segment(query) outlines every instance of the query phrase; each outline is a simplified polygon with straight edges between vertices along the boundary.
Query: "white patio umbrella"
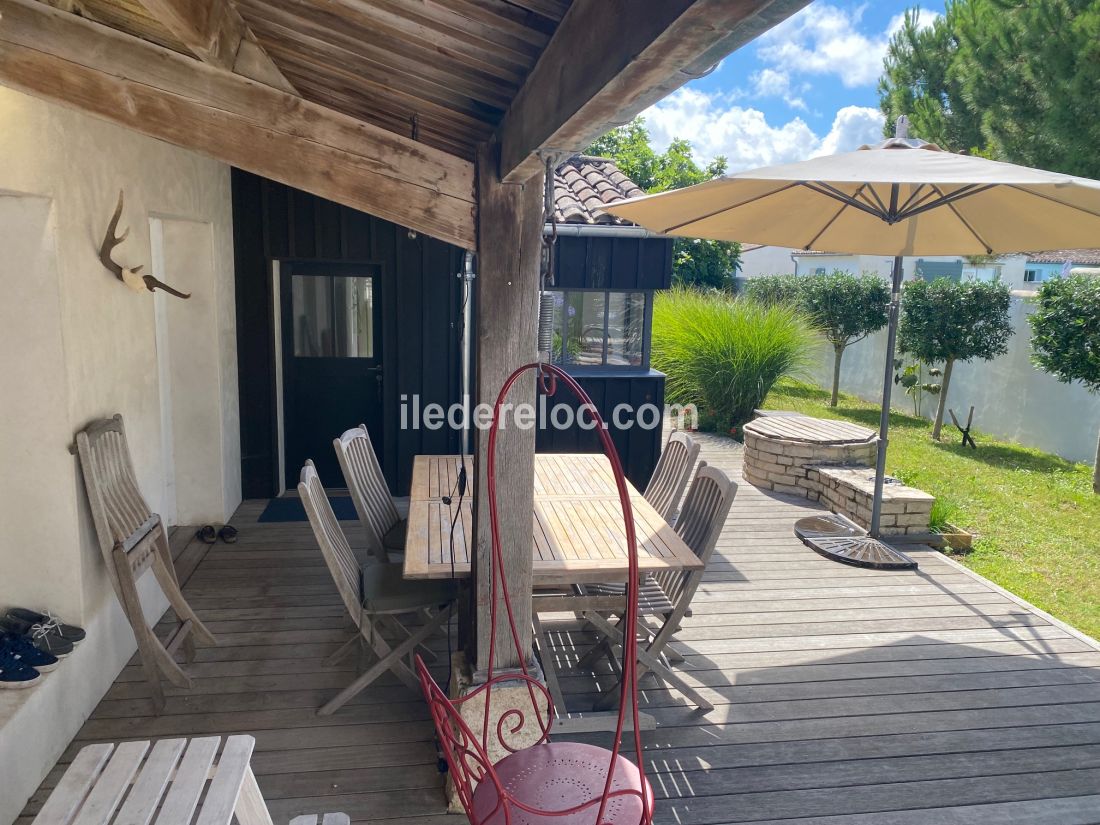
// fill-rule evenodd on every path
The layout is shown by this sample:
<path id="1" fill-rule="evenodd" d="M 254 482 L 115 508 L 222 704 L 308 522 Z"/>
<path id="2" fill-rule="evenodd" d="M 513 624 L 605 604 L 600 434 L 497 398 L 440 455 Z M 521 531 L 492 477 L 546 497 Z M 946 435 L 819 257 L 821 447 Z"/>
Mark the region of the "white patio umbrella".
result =
<path id="1" fill-rule="evenodd" d="M 676 191 L 640 197 L 605 207 L 608 212 L 656 232 L 671 235 L 817 250 L 894 256 L 891 301 L 873 513 L 869 533 L 883 562 L 874 566 L 913 566 L 912 561 L 878 542 L 903 256 L 921 255 L 984 255 L 1096 246 L 1100 241 L 1100 182 L 1072 176 L 947 152 L 935 145 L 907 137 L 908 118 L 898 118 L 897 137 L 852 152 L 741 172 Z M 841 561 L 856 562 L 858 555 L 838 554 Z"/>

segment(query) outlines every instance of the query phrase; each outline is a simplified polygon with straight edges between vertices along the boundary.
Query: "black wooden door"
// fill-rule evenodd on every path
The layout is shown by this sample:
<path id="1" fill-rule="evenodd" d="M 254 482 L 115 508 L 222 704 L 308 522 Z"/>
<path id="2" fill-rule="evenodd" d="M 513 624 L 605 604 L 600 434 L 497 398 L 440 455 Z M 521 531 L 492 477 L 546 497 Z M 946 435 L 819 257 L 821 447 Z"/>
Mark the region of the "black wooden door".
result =
<path id="1" fill-rule="evenodd" d="M 371 264 L 312 262 L 282 262 L 280 292 L 281 304 L 285 473 L 287 489 L 295 489 L 304 460 L 312 458 L 326 487 L 346 487 L 331 442 L 345 430 L 364 422 L 381 461 L 383 447 L 380 267 Z"/>

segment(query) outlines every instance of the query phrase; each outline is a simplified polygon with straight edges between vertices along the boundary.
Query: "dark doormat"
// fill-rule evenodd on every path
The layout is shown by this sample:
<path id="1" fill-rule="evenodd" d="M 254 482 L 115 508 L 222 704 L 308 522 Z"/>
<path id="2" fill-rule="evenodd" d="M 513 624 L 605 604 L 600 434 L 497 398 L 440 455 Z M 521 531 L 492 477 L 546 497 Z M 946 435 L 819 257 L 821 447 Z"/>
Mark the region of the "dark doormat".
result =
<path id="1" fill-rule="evenodd" d="M 304 508 L 300 499 L 296 497 L 273 498 L 258 518 L 258 522 L 263 523 L 294 522 L 304 522 L 308 520 Z M 357 514 L 354 508 L 354 504 L 349 496 L 329 496 L 329 501 L 338 520 L 345 521 L 352 521 L 357 520 Z"/>

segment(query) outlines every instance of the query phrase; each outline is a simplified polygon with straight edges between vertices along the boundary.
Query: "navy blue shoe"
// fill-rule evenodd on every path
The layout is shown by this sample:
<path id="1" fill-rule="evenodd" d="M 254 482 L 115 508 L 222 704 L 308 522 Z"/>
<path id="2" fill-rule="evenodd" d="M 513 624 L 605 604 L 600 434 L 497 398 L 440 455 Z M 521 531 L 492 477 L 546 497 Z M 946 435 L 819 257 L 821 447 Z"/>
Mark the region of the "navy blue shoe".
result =
<path id="1" fill-rule="evenodd" d="M 30 687 L 42 679 L 39 671 L 24 662 L 13 652 L 9 646 L 0 641 L 0 689 L 17 689 Z"/>
<path id="2" fill-rule="evenodd" d="M 27 637 L 9 633 L 2 633 L 0 637 L 0 648 L 5 649 L 22 663 L 42 673 L 50 672 L 56 668 L 59 662 L 58 657 L 42 650 L 34 644 Z"/>
<path id="3" fill-rule="evenodd" d="M 0 633 L 7 633 L 25 638 L 35 645 L 39 650 L 59 658 L 64 658 L 73 651 L 73 643 L 59 635 L 50 631 L 43 626 L 32 624 L 9 617 L 0 618 Z"/>
<path id="4" fill-rule="evenodd" d="M 44 613 L 22 608 L 13 608 L 8 611 L 7 618 L 30 624 L 32 631 L 41 631 L 59 636 L 75 645 L 82 641 L 86 634 L 82 628 L 64 623 L 48 611 Z"/>

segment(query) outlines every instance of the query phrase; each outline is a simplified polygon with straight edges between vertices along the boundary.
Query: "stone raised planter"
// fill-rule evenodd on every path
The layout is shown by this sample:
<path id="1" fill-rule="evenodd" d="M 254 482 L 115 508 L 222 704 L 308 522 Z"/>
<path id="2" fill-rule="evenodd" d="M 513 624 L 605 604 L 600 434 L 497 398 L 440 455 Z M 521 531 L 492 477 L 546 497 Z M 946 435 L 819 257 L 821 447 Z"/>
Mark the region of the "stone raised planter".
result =
<path id="1" fill-rule="evenodd" d="M 745 425 L 743 475 L 746 481 L 759 488 L 818 501 L 866 528 L 870 526 L 878 437 L 871 429 L 846 422 L 785 415 L 760 417 Z M 882 534 L 899 535 L 928 533 L 933 496 L 890 479 L 884 488 L 881 527 Z"/>

